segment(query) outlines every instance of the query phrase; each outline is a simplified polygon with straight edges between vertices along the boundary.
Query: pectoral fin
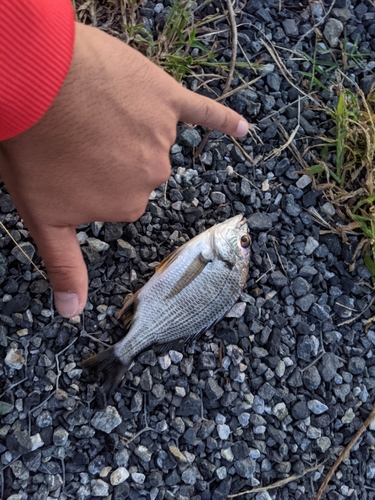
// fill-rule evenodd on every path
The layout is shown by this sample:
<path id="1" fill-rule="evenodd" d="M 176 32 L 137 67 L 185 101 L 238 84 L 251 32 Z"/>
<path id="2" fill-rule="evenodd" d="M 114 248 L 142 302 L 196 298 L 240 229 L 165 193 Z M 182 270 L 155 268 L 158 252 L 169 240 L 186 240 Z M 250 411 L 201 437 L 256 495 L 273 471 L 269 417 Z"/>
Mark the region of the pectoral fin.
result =
<path id="1" fill-rule="evenodd" d="M 200 253 L 191 263 L 179 280 L 172 289 L 166 297 L 166 299 L 171 299 L 179 293 L 186 287 L 196 279 L 210 261 L 206 259 Z"/>

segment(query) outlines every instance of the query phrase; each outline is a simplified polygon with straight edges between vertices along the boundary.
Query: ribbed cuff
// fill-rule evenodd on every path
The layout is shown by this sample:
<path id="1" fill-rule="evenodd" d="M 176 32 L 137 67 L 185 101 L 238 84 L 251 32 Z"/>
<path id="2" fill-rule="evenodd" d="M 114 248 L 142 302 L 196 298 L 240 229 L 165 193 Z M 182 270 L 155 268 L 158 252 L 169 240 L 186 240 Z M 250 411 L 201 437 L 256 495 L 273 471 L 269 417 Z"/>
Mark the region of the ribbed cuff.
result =
<path id="1" fill-rule="evenodd" d="M 73 53 L 74 37 L 74 13 L 70 0 L 0 0 L 0 141 L 16 136 L 34 125 L 45 113 L 60 89 L 69 69 Z"/>

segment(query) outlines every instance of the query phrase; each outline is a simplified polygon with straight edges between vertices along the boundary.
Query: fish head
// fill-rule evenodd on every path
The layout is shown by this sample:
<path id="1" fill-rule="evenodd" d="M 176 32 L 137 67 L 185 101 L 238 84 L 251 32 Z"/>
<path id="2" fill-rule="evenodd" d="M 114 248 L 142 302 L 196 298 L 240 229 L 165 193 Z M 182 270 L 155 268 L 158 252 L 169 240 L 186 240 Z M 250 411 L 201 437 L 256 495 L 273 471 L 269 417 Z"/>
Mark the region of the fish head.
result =
<path id="1" fill-rule="evenodd" d="M 251 241 L 246 218 L 242 215 L 238 215 L 213 227 L 211 244 L 214 252 L 219 258 L 233 266 L 248 267 L 250 256 L 250 247 Z"/>

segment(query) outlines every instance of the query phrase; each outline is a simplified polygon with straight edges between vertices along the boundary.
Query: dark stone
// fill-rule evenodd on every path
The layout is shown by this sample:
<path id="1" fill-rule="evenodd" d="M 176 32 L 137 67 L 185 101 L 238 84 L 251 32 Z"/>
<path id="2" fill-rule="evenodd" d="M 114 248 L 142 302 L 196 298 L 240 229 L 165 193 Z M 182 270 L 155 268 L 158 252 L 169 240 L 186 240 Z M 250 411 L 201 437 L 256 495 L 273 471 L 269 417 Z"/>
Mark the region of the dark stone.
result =
<path id="1" fill-rule="evenodd" d="M 216 401 L 220 399 L 224 393 L 224 391 L 212 377 L 209 377 L 206 382 L 205 391 L 206 396 L 212 401 Z"/>
<path id="2" fill-rule="evenodd" d="M 280 351 L 281 339 L 281 331 L 277 328 L 273 328 L 273 329 L 270 335 L 269 340 L 267 345 L 269 353 L 273 356 L 274 356 L 278 355 Z"/>
<path id="3" fill-rule="evenodd" d="M 308 335 L 311 333 L 309 324 L 304 322 L 301 322 L 297 324 L 296 329 L 297 333 L 304 335 Z"/>
<path id="4" fill-rule="evenodd" d="M 293 280 L 291 284 L 291 288 L 292 292 L 295 297 L 300 297 L 304 296 L 308 294 L 310 290 L 310 285 L 305 279 L 301 277 L 297 277 L 297 278 Z"/>
<path id="5" fill-rule="evenodd" d="M 275 394 L 276 392 L 275 388 L 271 386 L 271 385 L 267 382 L 261 386 L 258 391 L 258 395 L 262 398 L 263 398 L 265 402 L 267 402 L 271 400 Z"/>
<path id="6" fill-rule="evenodd" d="M 203 215 L 203 208 L 200 206 L 196 207 L 190 207 L 185 210 L 184 213 L 185 220 L 190 224 L 191 224 L 199 220 Z"/>
<path id="7" fill-rule="evenodd" d="M 334 379 L 337 372 L 337 369 L 340 365 L 340 361 L 334 353 L 330 352 L 323 354 L 321 361 L 321 368 L 320 372 L 322 377 L 325 382 L 329 382 Z"/>
<path id="8" fill-rule="evenodd" d="M 293 418 L 298 420 L 307 418 L 309 416 L 310 412 L 308 408 L 307 403 L 304 401 L 298 401 L 298 402 L 294 404 L 291 410 L 291 413 Z"/>
<path id="9" fill-rule="evenodd" d="M 110 242 L 115 241 L 121 237 L 123 233 L 123 227 L 122 223 L 110 223 L 106 222 L 104 226 L 104 238 L 105 242 L 109 243 Z"/>
<path id="10" fill-rule="evenodd" d="M 280 271 L 275 271 L 270 274 L 269 279 L 270 284 L 278 288 L 282 288 L 288 284 L 288 278 Z"/>
<path id="11" fill-rule="evenodd" d="M 6 303 L 3 312 L 5 315 L 9 316 L 17 312 L 25 312 L 28 308 L 30 305 L 31 299 L 30 294 L 26 292 L 27 293 L 19 294 L 15 295 L 10 301 Z"/>
<path id="12" fill-rule="evenodd" d="M 307 368 L 303 371 L 302 377 L 303 383 L 307 389 L 312 391 L 316 390 L 319 386 L 321 382 L 321 378 L 317 369 L 315 365 L 312 366 Z"/>
<path id="13" fill-rule="evenodd" d="M 217 368 L 217 362 L 215 356 L 212 352 L 203 352 L 199 355 L 198 362 L 198 368 L 202 370 L 211 370 Z"/>
<path id="14" fill-rule="evenodd" d="M 256 462 L 255 464 L 255 462 L 252 458 L 248 457 L 247 458 L 240 460 L 235 460 L 234 465 L 235 468 L 238 475 L 244 478 L 249 479 L 252 477 L 255 471 Z"/>
<path id="15" fill-rule="evenodd" d="M 354 375 L 358 375 L 362 374 L 365 368 L 366 364 L 365 359 L 355 356 L 349 359 L 348 369 L 350 373 Z"/>
<path id="16" fill-rule="evenodd" d="M 202 403 L 200 398 L 194 393 L 190 392 L 183 400 L 180 407 L 177 410 L 176 414 L 179 416 L 187 416 L 200 415 L 201 411 L 201 405 Z"/>
<path id="17" fill-rule="evenodd" d="M 272 221 L 270 217 L 266 214 L 262 213 L 254 213 L 249 216 L 247 220 L 248 222 L 249 228 L 252 230 L 262 231 L 266 231 L 272 228 Z"/>
<path id="18" fill-rule="evenodd" d="M 232 446 L 232 451 L 236 460 L 241 460 L 246 458 L 249 454 L 249 448 L 246 442 L 244 441 L 236 441 Z"/>

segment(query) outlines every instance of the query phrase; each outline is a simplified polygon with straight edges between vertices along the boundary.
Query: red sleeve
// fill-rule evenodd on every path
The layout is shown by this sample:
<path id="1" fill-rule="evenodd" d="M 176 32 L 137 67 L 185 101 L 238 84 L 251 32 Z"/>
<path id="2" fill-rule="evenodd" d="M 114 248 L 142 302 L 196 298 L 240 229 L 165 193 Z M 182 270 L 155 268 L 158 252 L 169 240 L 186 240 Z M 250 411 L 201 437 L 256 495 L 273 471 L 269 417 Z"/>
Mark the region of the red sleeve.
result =
<path id="1" fill-rule="evenodd" d="M 70 0 L 0 0 L 0 141 L 13 137 L 28 129 L 38 121 L 47 110 L 60 89 L 68 71 L 72 57 L 74 40 L 74 14 Z"/>

